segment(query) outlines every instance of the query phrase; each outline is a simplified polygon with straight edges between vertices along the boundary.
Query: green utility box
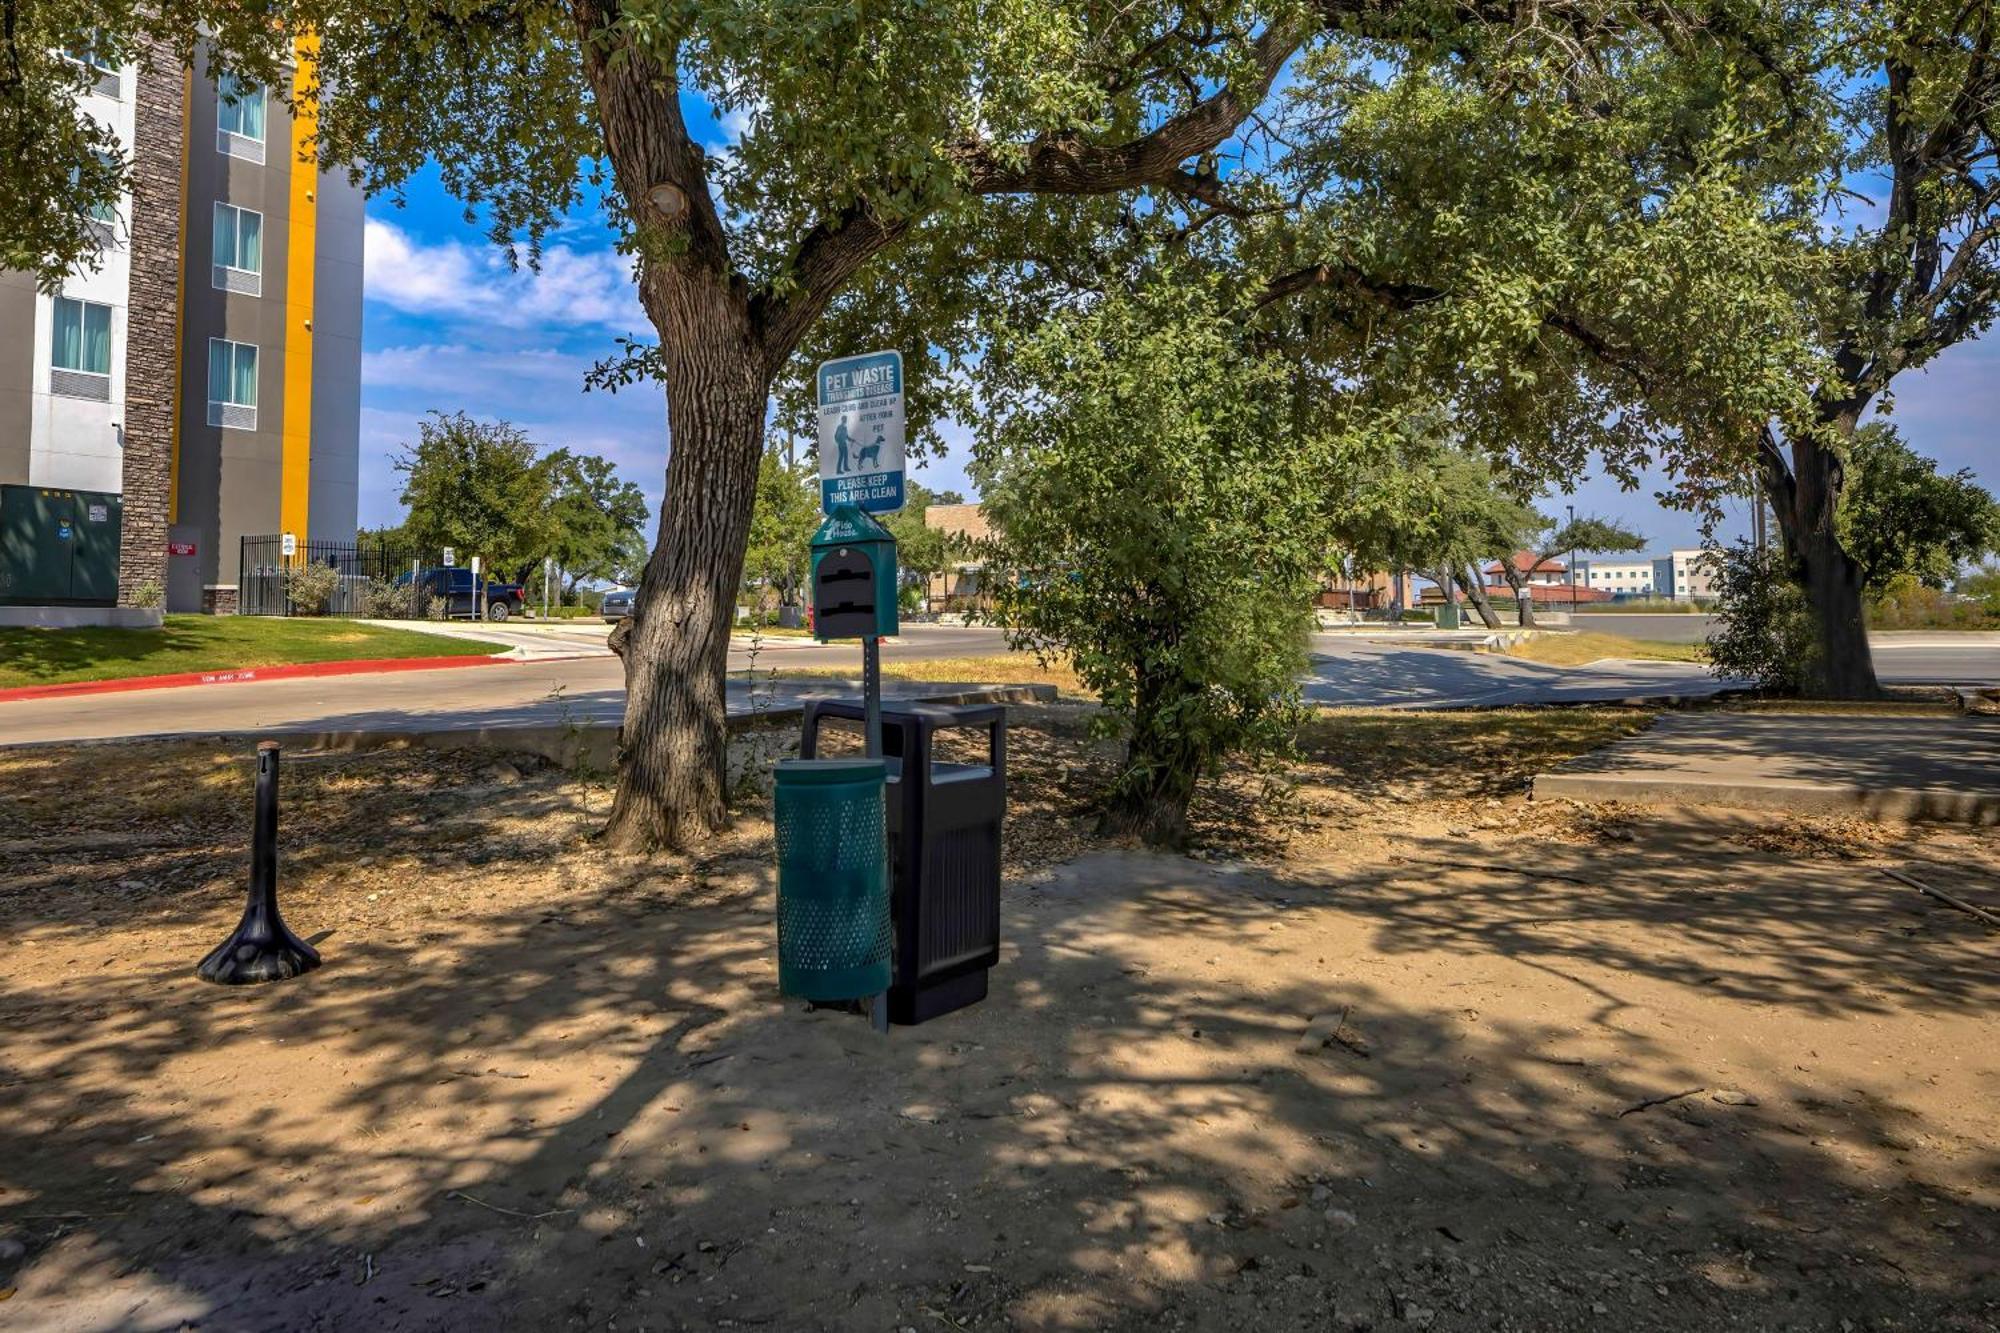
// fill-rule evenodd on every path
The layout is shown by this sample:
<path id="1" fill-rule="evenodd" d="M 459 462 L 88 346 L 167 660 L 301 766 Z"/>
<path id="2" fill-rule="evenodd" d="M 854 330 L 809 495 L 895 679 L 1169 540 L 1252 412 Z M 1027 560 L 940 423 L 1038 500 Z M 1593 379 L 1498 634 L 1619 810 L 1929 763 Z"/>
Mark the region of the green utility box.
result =
<path id="1" fill-rule="evenodd" d="M 884 801 L 887 763 L 878 759 L 782 760 L 775 766 L 774 829 L 778 863 L 778 980 L 781 993 L 813 1001 L 856 1000 L 884 993 L 890 985 L 892 944 Z"/>
<path id="2" fill-rule="evenodd" d="M 837 504 L 811 541 L 811 579 L 815 637 L 821 640 L 891 636 L 898 632 L 898 581 L 895 540 L 885 527 L 855 504 Z"/>
<path id="3" fill-rule="evenodd" d="M 1440 605 L 1436 615 L 1436 624 L 1438 628 L 1448 630 L 1458 630 L 1461 626 L 1461 618 L 1459 608 L 1453 603 L 1448 601 Z"/>
<path id="4" fill-rule="evenodd" d="M 112 605 L 117 601 L 119 552 L 122 526 L 122 497 L 117 494 L 15 485 L 0 486 L 0 605 Z"/>

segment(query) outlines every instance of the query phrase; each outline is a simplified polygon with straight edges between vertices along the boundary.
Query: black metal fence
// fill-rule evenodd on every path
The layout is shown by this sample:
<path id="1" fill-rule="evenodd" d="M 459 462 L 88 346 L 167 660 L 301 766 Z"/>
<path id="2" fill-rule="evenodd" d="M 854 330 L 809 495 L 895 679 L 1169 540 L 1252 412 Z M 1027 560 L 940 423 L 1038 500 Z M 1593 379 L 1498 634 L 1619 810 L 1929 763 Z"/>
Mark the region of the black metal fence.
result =
<path id="1" fill-rule="evenodd" d="M 238 590 L 239 610 L 241 614 L 279 616 L 301 613 L 292 598 L 286 570 L 312 564 L 333 571 L 332 588 L 322 608 L 309 613 L 353 617 L 417 617 L 423 609 L 410 603 L 414 591 L 409 577 L 414 565 L 425 567 L 438 563 L 438 552 L 426 553 L 365 536 L 353 542 L 311 540 L 297 544 L 294 556 L 285 557 L 281 535 L 260 535 L 241 538 Z"/>

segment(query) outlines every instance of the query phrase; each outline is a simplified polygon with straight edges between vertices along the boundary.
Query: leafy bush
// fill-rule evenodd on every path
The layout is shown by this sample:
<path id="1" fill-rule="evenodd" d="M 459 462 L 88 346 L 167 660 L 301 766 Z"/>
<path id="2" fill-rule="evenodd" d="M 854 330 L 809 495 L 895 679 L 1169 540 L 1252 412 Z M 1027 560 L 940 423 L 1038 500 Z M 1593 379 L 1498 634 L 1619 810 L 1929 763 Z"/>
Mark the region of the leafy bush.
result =
<path id="1" fill-rule="evenodd" d="M 411 613 L 412 585 L 398 585 L 391 581 L 382 579 L 370 579 L 360 595 L 361 611 L 370 619 L 385 619 L 408 618 Z"/>
<path id="2" fill-rule="evenodd" d="M 327 614 L 333 597 L 340 585 L 340 574 L 336 568 L 327 564 L 305 563 L 290 567 L 285 574 L 285 592 L 293 614 L 301 616 L 319 616 Z"/>
<path id="3" fill-rule="evenodd" d="M 1706 638 L 1712 673 L 1723 678 L 1749 678 L 1769 692 L 1791 694 L 1801 692 L 1819 649 L 1811 615 L 1801 592 L 1788 576 L 1775 549 L 1760 552 L 1748 541 L 1740 540 L 1729 548 L 1709 547 L 1715 570 L 1717 625 Z"/>
<path id="4" fill-rule="evenodd" d="M 1989 599 L 1956 596 L 1925 584 L 1915 575 L 1907 572 L 1893 576 L 1871 600 L 1868 609 L 1868 621 L 1872 627 L 1886 630 L 1953 629 L 1976 630 L 2000 626 L 2000 593 Z"/>
<path id="5" fill-rule="evenodd" d="M 143 609 L 151 609 L 160 607 L 164 600 L 164 590 L 157 580 L 145 580 L 132 589 L 128 603 L 133 607 Z"/>
<path id="6" fill-rule="evenodd" d="M 998 612 L 1014 643 L 1047 661 L 1064 656 L 1103 703 L 1100 725 L 1127 738 L 1126 755 L 1106 797 L 1104 829 L 1168 847 L 1185 842 L 1192 790 L 1230 755 L 1286 754 L 1301 716 L 1299 691 L 1314 592 L 1329 556 L 1325 452 L 1297 429 L 1291 371 L 1277 355 L 1258 350 L 1203 285 L 1163 286 L 1111 296 L 1089 311 L 1057 316 L 1005 339 L 987 367 L 1014 410 L 984 422 L 973 465 L 998 539 L 989 554 Z"/>

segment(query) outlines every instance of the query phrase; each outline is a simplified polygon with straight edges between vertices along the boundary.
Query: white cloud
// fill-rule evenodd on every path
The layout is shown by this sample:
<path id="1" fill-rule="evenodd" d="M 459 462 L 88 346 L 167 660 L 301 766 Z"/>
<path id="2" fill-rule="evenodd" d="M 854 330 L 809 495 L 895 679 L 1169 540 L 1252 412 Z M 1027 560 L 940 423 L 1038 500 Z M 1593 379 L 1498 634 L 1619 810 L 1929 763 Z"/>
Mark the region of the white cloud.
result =
<path id="1" fill-rule="evenodd" d="M 544 348 L 501 350 L 478 348 L 462 343 L 385 346 L 364 352 L 362 364 L 363 382 L 372 389 L 396 389 L 479 396 L 499 385 L 512 390 L 561 388 L 580 392 L 591 360 Z"/>
<path id="2" fill-rule="evenodd" d="M 539 270 L 509 268 L 504 255 L 494 248 L 449 241 L 427 244 L 391 223 L 370 217 L 365 226 L 365 297 L 409 314 L 441 320 L 466 320 L 512 328 L 549 328 L 571 333 L 591 329 L 617 334 L 646 332 L 650 327 L 639 305 L 630 260 L 610 249 L 582 250 L 557 244 L 544 252 Z"/>

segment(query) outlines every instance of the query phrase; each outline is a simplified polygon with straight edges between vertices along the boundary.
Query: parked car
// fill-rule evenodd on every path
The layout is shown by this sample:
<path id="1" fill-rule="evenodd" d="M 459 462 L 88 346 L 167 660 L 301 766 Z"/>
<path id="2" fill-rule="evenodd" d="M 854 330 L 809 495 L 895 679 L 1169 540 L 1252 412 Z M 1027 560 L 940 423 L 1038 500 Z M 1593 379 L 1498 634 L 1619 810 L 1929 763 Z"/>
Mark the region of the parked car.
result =
<path id="1" fill-rule="evenodd" d="M 469 569 L 460 567 L 430 567 L 422 570 L 419 575 L 420 585 L 431 597 L 445 601 L 448 617 L 473 619 L 477 614 L 474 577 Z M 496 582 L 489 579 L 485 583 L 485 617 L 490 621 L 503 621 L 514 615 L 524 615 L 527 609 L 526 592 L 521 584 Z M 397 581 L 406 587 L 411 577 L 405 573 Z"/>
<path id="2" fill-rule="evenodd" d="M 614 623 L 633 614 L 636 595 L 636 589 L 615 589 L 605 594 L 601 600 L 600 612 L 604 620 L 609 623 Z"/>

